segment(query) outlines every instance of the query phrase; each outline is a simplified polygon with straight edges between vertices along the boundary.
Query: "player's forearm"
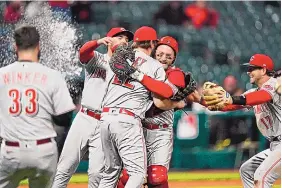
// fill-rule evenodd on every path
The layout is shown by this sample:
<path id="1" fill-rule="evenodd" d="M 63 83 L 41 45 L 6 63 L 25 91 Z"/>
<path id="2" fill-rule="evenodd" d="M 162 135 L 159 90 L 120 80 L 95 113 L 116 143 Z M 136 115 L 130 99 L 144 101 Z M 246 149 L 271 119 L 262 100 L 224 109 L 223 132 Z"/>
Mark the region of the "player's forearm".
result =
<path id="1" fill-rule="evenodd" d="M 266 91 L 262 90 L 258 91 L 256 91 L 249 93 L 244 96 L 232 96 L 232 104 L 239 105 L 243 105 L 252 106 L 262 104 L 268 102 L 270 102 L 272 100 L 272 96 Z"/>
<path id="2" fill-rule="evenodd" d="M 228 111 L 234 111 L 239 110 L 245 108 L 245 106 L 240 105 L 228 104 L 230 105 L 226 105 L 222 110 L 219 110 L 224 112 Z"/>
<path id="3" fill-rule="evenodd" d="M 174 95 L 173 90 L 171 86 L 161 81 L 156 80 L 146 75 L 144 75 L 142 80 L 139 82 L 142 84 L 150 91 L 155 94 L 160 96 L 164 98 L 169 98 L 173 96 Z"/>
<path id="4" fill-rule="evenodd" d="M 158 108 L 165 111 L 173 109 L 180 109 L 184 108 L 186 104 L 185 103 L 184 101 L 173 101 L 169 99 L 165 99 L 159 98 L 154 97 L 153 102 L 154 100 L 154 105 Z"/>
<path id="5" fill-rule="evenodd" d="M 79 52 L 80 58 L 81 63 L 86 63 L 94 57 L 94 50 L 100 45 L 98 45 L 96 40 L 92 40 L 94 41 L 90 41 L 86 43 L 81 47 Z"/>

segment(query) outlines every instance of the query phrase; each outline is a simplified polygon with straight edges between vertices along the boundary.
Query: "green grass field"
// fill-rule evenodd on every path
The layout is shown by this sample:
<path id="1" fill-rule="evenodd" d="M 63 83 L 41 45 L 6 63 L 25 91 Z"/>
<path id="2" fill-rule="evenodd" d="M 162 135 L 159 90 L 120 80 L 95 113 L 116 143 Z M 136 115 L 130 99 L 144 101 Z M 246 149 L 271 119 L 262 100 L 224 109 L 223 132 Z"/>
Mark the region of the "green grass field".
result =
<path id="1" fill-rule="evenodd" d="M 219 171 L 213 170 L 211 171 L 200 171 L 178 172 L 170 172 L 169 175 L 169 182 L 174 182 L 180 185 L 182 181 L 184 185 L 180 186 L 181 188 L 192 187 L 190 186 L 185 186 L 185 183 L 200 182 L 202 182 L 206 184 L 197 186 L 197 188 L 240 188 L 243 186 L 235 185 L 225 185 L 227 184 L 214 185 L 215 182 L 229 182 L 239 181 L 240 179 L 238 171 Z M 88 180 L 87 174 L 75 174 L 71 179 L 70 184 L 87 184 Z M 22 184 L 20 185 L 26 185 L 28 181 L 24 181 L 20 183 Z M 275 188 L 281 188 L 281 186 L 280 185 L 276 185 L 272 187 Z M 209 184 L 210 181 L 210 186 Z"/>

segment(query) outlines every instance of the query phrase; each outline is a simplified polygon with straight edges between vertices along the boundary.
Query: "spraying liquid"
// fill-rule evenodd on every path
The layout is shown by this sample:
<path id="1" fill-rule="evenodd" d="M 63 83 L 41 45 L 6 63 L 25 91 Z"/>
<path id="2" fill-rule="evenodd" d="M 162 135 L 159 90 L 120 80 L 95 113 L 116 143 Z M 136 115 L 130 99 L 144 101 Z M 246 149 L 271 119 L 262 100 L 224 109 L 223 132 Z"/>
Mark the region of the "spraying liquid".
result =
<path id="1" fill-rule="evenodd" d="M 76 77 L 79 78 L 83 68 L 79 65 L 78 52 L 78 43 L 82 36 L 77 30 L 74 24 L 71 23 L 70 19 L 66 19 L 67 15 L 62 12 L 52 12 L 51 7 L 45 2 L 30 2 L 26 8 L 22 19 L 16 24 L 16 28 L 22 25 L 30 25 L 36 27 L 40 35 L 40 63 L 50 68 L 60 71 L 65 75 L 68 82 L 69 89 L 73 92 L 81 92 L 81 88 L 77 88 L 78 83 L 69 83 L 78 81 L 72 78 Z M 14 43 L 13 38 L 14 26 L 8 25 L 4 25 L 2 31 L 5 32 L 0 37 L 0 66 L 2 67 L 12 63 L 16 60 L 16 55 L 13 47 Z"/>

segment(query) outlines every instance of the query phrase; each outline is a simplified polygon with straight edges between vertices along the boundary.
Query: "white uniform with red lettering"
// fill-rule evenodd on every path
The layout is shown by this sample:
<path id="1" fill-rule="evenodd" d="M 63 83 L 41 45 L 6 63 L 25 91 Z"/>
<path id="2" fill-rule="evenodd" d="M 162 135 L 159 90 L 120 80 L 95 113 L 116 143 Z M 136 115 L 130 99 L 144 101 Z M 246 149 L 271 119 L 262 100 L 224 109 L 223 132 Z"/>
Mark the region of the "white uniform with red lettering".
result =
<path id="1" fill-rule="evenodd" d="M 101 174 L 104 168 L 104 154 L 102 150 L 100 135 L 100 129 L 98 125 L 98 122 L 100 118 L 101 110 L 101 104 L 107 88 L 109 81 L 113 76 L 113 73 L 110 69 L 108 62 L 110 58 L 107 54 L 102 54 L 94 50 L 94 56 L 85 66 L 85 75 L 86 75 L 81 103 L 82 107 L 76 116 L 69 131 L 60 157 L 53 188 L 61 188 L 66 187 L 71 177 L 77 168 L 81 160 L 89 148 L 89 167 L 88 171 L 89 179 L 89 187 L 98 187 L 101 178 Z"/>
<path id="2" fill-rule="evenodd" d="M 143 121 L 142 120 L 144 135 L 146 142 L 148 161 L 148 166 L 156 165 L 160 165 L 166 167 L 168 171 L 171 158 L 173 147 L 173 126 L 174 110 L 170 110 L 160 113 L 160 114 L 153 117 L 147 118 Z"/>
<path id="3" fill-rule="evenodd" d="M 38 63 L 24 62 L 17 62 L 0 69 L 0 112 L 4 118 L 1 121 L 1 136 L 3 140 L 1 147 L 0 172 L 0 188 L 9 188 L 18 187 L 19 182 L 23 179 L 28 178 L 30 187 L 50 187 L 53 181 L 56 169 L 58 156 L 56 143 L 54 140 L 56 133 L 53 127 L 52 119 L 51 115 L 59 115 L 72 110 L 75 108 L 71 98 L 65 81 L 59 72 L 48 68 Z"/>
<path id="4" fill-rule="evenodd" d="M 270 78 L 266 83 L 264 83 L 260 89 L 251 89 L 244 94 L 257 90 L 264 90 L 268 92 L 272 97 L 272 101 L 259 105 L 253 106 L 254 111 L 256 116 L 257 126 L 260 131 L 271 143 L 270 148 L 259 153 L 254 156 L 247 161 L 242 165 L 240 169 L 240 173 L 244 188 L 254 188 L 254 180 L 258 180 L 262 181 L 262 187 L 266 188 L 270 188 L 275 181 L 280 177 L 281 173 L 281 97 L 275 90 L 275 86 L 278 80 L 274 78 Z"/>
<path id="5" fill-rule="evenodd" d="M 125 187 L 128 188 L 140 188 L 143 183 L 146 174 L 147 164 L 147 160 L 145 143 L 141 121 L 144 117 L 146 112 L 152 104 L 150 93 L 142 84 L 134 80 L 128 80 L 123 84 L 115 76 L 108 88 L 108 90 L 103 102 L 104 107 L 100 123 L 102 144 L 105 155 L 105 170 L 99 188 L 115 187 L 123 164 L 129 175 L 129 179 Z M 139 70 L 145 74 L 157 80 L 165 80 L 165 72 L 161 64 L 156 60 L 140 51 L 136 51 L 135 58 L 136 58 L 135 62 Z"/>

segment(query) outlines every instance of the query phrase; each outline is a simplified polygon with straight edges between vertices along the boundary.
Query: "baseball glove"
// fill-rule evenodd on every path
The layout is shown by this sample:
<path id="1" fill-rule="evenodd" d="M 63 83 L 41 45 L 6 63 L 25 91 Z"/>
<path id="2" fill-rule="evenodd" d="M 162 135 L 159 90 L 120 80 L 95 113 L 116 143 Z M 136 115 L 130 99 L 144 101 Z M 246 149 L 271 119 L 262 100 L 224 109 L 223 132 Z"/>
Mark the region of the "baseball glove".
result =
<path id="1" fill-rule="evenodd" d="M 196 90 L 197 84 L 192 75 L 190 72 L 186 72 L 188 73 L 185 73 L 185 88 L 178 88 L 178 90 L 176 94 L 171 98 L 171 100 L 178 101 L 185 99 L 187 96 Z"/>
<path id="2" fill-rule="evenodd" d="M 203 86 L 203 98 L 205 101 L 206 105 L 207 105 L 209 110 L 214 111 L 222 110 L 227 104 L 232 104 L 232 99 L 229 93 L 225 91 L 222 87 L 217 85 L 217 84 L 210 82 L 205 82 Z"/>
<path id="3" fill-rule="evenodd" d="M 131 65 L 135 60 L 135 53 L 132 48 L 133 47 L 125 45 L 121 45 L 117 47 L 112 56 L 110 59 L 109 64 L 111 69 L 117 76 L 120 80 L 126 80 L 129 76 L 130 75 L 136 71 L 136 69 L 132 66 Z"/>

